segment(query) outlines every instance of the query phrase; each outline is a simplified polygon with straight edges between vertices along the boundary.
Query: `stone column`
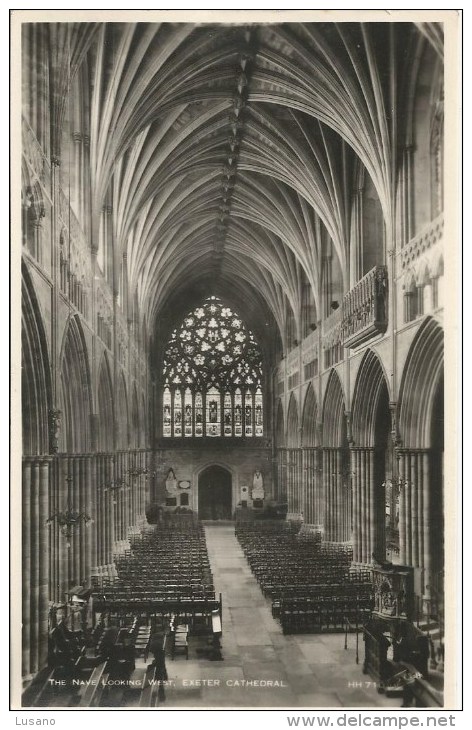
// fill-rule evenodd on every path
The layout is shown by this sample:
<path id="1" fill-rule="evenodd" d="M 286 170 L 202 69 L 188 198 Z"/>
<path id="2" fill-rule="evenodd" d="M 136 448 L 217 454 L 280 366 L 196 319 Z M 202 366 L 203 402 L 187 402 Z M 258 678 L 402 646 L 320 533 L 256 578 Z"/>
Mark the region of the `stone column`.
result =
<path id="1" fill-rule="evenodd" d="M 80 559 L 82 536 L 82 523 L 72 529 L 71 541 L 73 552 L 73 572 L 70 581 L 75 585 L 80 583 Z M 73 468 L 72 471 L 73 475 L 72 490 L 72 504 L 74 509 L 80 514 L 80 493 L 81 489 L 80 478 L 80 456 L 74 456 L 72 463 Z"/>
<path id="2" fill-rule="evenodd" d="M 97 514 L 96 521 L 97 527 L 96 531 L 97 539 L 97 565 L 103 565 L 105 561 L 104 556 L 105 529 L 104 514 L 104 483 L 105 479 L 104 470 L 104 459 L 103 454 L 99 454 L 96 459 L 97 473 L 97 498 Z"/>
<path id="3" fill-rule="evenodd" d="M 411 452 L 405 452 L 405 468 L 406 480 L 404 484 L 405 500 L 405 519 L 406 523 L 405 527 L 406 541 L 406 561 L 407 565 L 412 565 L 412 551 L 411 518 L 412 514 L 411 503 Z"/>
<path id="4" fill-rule="evenodd" d="M 367 514 L 368 510 L 366 462 L 366 455 L 365 450 L 359 450 L 359 476 L 360 498 L 360 516 L 362 528 L 361 531 L 361 549 L 360 554 L 361 562 L 367 563 L 368 559 L 368 539 L 369 535 L 368 530 L 368 518 Z"/>
<path id="5" fill-rule="evenodd" d="M 369 541 L 367 559 L 366 563 L 372 563 L 372 554 L 376 547 L 376 525 L 375 492 L 376 487 L 375 482 L 374 457 L 374 449 L 370 447 L 367 451 L 368 475 L 368 499 L 369 509 L 368 514 L 369 526 Z M 386 519 L 382 514 L 382 520 Z"/>
<path id="6" fill-rule="evenodd" d="M 85 585 L 88 579 L 88 575 L 86 563 L 87 546 L 89 541 L 89 529 L 86 522 L 82 521 L 80 525 L 80 566 L 79 581 L 81 585 Z M 88 510 L 87 497 L 86 461 L 86 456 L 80 456 L 79 459 L 80 490 L 79 495 L 79 504 L 80 512 L 84 514 L 89 514 Z"/>
<path id="7" fill-rule="evenodd" d="M 111 493 L 107 491 L 105 500 L 106 506 L 105 515 L 107 538 L 106 564 L 111 564 L 113 557 L 113 546 L 116 539 L 116 534 L 118 530 L 118 527 L 115 510 L 115 506 L 112 504 L 113 498 Z M 114 474 L 116 474 L 116 464 L 113 470 L 111 468 L 108 461 L 108 479 L 111 479 Z"/>
<path id="8" fill-rule="evenodd" d="M 419 516 L 418 505 L 419 479 L 421 479 L 421 464 L 418 464 L 418 459 L 416 454 L 411 454 L 410 469 L 410 487 L 411 509 L 410 521 L 411 523 L 411 565 L 418 567 L 420 563 L 419 561 L 418 540 L 418 520 Z"/>
<path id="9" fill-rule="evenodd" d="M 82 201 L 83 191 L 82 168 L 81 162 L 83 137 L 80 131 L 74 131 L 72 135 L 74 143 L 74 150 L 73 169 L 70 170 L 70 175 L 74 174 L 76 195 L 77 195 L 76 202 L 76 209 L 78 213 L 79 220 L 83 222 L 83 206 Z"/>
<path id="10" fill-rule="evenodd" d="M 30 583 L 30 670 L 32 674 L 38 673 L 39 665 L 39 661 L 38 646 L 39 642 L 38 623 L 39 595 L 39 481 L 40 467 L 39 462 L 36 460 L 32 463 L 31 474 L 30 520 L 31 526 L 31 550 L 30 573 L 29 577 Z"/>
<path id="11" fill-rule="evenodd" d="M 397 452 L 398 464 L 398 476 L 401 486 L 399 498 L 399 529 L 400 551 L 400 564 L 407 564 L 407 542 L 406 538 L 407 516 L 406 505 L 407 505 L 405 485 L 406 475 L 406 461 L 404 451 L 400 450 Z"/>
<path id="12" fill-rule="evenodd" d="M 93 519 L 95 516 L 92 501 L 92 457 L 87 455 L 84 459 L 84 487 L 85 497 L 84 502 L 85 512 Z M 96 564 L 92 562 L 94 535 L 93 523 L 88 523 L 86 535 L 86 543 L 84 561 L 84 576 L 87 586 L 91 585 L 90 577 L 91 575 L 91 567 Z"/>
<path id="13" fill-rule="evenodd" d="M 352 484 L 352 499 L 353 521 L 353 535 L 352 539 L 353 545 L 353 562 L 358 563 L 362 562 L 362 532 L 361 509 L 360 471 L 360 455 L 357 449 L 351 448 L 351 461 L 353 473 Z"/>
<path id="14" fill-rule="evenodd" d="M 31 566 L 31 522 L 30 518 L 31 506 L 31 483 L 32 477 L 31 460 L 25 459 L 23 463 L 22 494 L 22 673 L 23 677 L 30 677 L 30 636 L 31 622 L 30 618 L 31 600 L 31 582 L 30 578 Z"/>
<path id="15" fill-rule="evenodd" d="M 330 486 L 331 479 L 329 449 L 323 447 L 323 469 L 322 476 L 323 474 L 324 495 L 325 499 L 324 508 L 324 534 L 325 540 L 329 541 L 332 540 L 332 516 L 331 511 L 332 507 L 331 502 L 331 484 Z"/>
<path id="16" fill-rule="evenodd" d="M 132 523 L 131 503 L 132 487 L 131 483 L 133 479 L 129 473 L 130 463 L 129 454 L 128 450 L 124 455 L 124 477 L 128 485 L 127 490 L 125 493 L 125 524 L 124 539 L 127 539 L 128 535 L 128 530 Z"/>
<path id="17" fill-rule="evenodd" d="M 423 547 L 422 560 L 424 571 L 424 600 L 430 602 L 431 600 L 431 584 L 432 580 L 431 559 L 431 541 L 433 536 L 431 534 L 431 516 L 430 493 L 430 454 L 424 451 L 420 456 L 422 463 L 423 473 L 422 496 L 423 500 L 422 525 Z"/>
<path id="18" fill-rule="evenodd" d="M 46 521 L 49 515 L 50 472 L 50 464 L 48 459 L 41 459 L 39 473 L 39 519 L 38 523 L 39 541 L 39 588 L 38 611 L 38 634 L 39 638 L 38 655 L 39 668 L 46 666 L 48 651 L 48 622 L 50 591 L 49 557 L 49 533 Z"/>

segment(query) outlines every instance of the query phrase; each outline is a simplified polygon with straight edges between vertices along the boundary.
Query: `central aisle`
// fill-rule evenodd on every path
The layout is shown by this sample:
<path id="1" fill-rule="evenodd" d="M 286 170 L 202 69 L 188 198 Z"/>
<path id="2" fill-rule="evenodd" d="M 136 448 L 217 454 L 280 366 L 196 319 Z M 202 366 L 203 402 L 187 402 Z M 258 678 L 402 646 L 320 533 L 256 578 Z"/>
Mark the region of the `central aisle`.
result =
<path id="1" fill-rule="evenodd" d="M 363 650 L 362 636 L 359 635 L 360 664 L 355 664 L 355 635 L 348 636 L 348 649 L 344 651 L 344 634 L 284 636 L 278 622 L 272 618 L 270 607 L 251 572 L 234 532 L 234 523 L 205 523 L 206 540 L 217 594 L 222 592 L 223 610 L 222 661 L 211 661 L 198 658 L 190 649 L 188 661 L 181 657 L 167 661 L 168 675 L 173 684 L 167 689 L 164 707 L 196 707 L 273 708 L 400 707 L 401 701 L 378 694 L 370 677 L 363 675 L 361 669 Z M 241 686 L 245 680 L 256 682 L 260 685 Z M 259 686 L 270 681 L 274 686 Z"/>

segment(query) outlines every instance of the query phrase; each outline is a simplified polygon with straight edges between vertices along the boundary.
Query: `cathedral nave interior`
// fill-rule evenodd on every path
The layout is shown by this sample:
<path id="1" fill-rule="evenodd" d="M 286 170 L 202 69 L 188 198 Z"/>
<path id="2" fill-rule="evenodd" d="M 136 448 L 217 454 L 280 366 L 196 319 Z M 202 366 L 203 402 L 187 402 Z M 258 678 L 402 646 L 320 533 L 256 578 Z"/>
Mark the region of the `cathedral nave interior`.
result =
<path id="1" fill-rule="evenodd" d="M 442 23 L 295 22 L 239 25 L 160 22 L 24 22 L 19 22 L 22 80 L 21 231 L 22 565 L 22 707 L 279 707 L 442 706 L 445 655 L 444 426 L 444 240 L 454 234 L 444 230 L 444 44 Z"/>

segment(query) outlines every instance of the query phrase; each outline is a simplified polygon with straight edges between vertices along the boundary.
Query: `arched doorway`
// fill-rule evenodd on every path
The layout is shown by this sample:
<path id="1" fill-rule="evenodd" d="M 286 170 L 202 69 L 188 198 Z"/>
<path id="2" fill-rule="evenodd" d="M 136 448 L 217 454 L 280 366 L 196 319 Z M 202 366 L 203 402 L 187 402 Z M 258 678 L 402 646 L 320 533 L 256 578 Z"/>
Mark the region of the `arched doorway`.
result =
<path id="1" fill-rule="evenodd" d="M 199 476 L 198 483 L 198 510 L 199 518 L 208 520 L 231 519 L 232 509 L 232 480 L 231 473 L 226 469 L 217 465 L 213 465 L 204 469 Z"/>

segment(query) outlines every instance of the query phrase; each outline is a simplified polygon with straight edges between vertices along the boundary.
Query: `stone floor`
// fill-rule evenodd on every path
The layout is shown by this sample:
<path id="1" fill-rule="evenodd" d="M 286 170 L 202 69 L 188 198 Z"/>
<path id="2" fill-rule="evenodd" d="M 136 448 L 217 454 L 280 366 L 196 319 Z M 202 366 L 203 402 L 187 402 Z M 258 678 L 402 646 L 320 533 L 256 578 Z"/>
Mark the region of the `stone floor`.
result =
<path id="1" fill-rule="evenodd" d="M 348 649 L 344 650 L 344 634 L 308 635 L 283 635 L 279 623 L 272 617 L 269 603 L 264 597 L 249 567 L 234 533 L 234 523 L 206 523 L 205 527 L 208 550 L 213 573 L 216 591 L 222 593 L 223 609 L 223 661 L 209 661 L 197 653 L 197 644 L 190 639 L 188 661 L 181 655 L 167 661 L 169 684 L 166 689 L 165 707 L 174 708 L 330 708 L 363 708 L 400 707 L 402 700 L 388 698 L 378 693 L 370 677 L 363 675 L 361 669 L 363 650 L 362 636 L 359 635 L 359 666 L 355 661 L 355 635 L 348 635 Z"/>

